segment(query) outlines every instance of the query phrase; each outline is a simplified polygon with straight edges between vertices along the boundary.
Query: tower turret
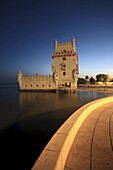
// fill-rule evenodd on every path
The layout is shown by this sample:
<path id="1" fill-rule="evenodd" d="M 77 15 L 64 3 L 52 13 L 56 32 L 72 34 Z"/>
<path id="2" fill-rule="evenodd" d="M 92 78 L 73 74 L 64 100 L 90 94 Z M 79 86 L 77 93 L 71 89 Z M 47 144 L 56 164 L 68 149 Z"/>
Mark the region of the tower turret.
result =
<path id="1" fill-rule="evenodd" d="M 75 44 L 75 38 L 73 36 L 72 41 L 72 45 L 74 48 Z"/>
<path id="2" fill-rule="evenodd" d="M 19 84 L 19 86 L 21 86 L 22 78 L 22 74 L 20 69 L 19 71 L 17 80 Z"/>
<path id="3" fill-rule="evenodd" d="M 57 48 L 57 40 L 55 40 L 54 44 L 55 52 Z"/>

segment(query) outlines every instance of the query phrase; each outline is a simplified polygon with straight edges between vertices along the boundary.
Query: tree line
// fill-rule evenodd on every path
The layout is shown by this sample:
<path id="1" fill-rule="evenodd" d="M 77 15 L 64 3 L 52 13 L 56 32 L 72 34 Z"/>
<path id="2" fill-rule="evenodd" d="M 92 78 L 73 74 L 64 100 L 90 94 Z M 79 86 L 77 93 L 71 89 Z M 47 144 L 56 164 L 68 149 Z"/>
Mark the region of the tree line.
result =
<path id="1" fill-rule="evenodd" d="M 78 84 L 87 84 L 85 83 L 90 82 L 90 84 L 95 84 L 96 81 L 98 82 L 106 83 L 109 82 L 113 82 L 113 77 L 111 80 L 110 75 L 103 74 L 99 74 L 97 75 L 96 76 L 96 80 L 94 78 L 92 77 L 89 78 L 88 74 L 87 76 L 86 74 L 85 79 L 81 78 L 78 78 Z"/>

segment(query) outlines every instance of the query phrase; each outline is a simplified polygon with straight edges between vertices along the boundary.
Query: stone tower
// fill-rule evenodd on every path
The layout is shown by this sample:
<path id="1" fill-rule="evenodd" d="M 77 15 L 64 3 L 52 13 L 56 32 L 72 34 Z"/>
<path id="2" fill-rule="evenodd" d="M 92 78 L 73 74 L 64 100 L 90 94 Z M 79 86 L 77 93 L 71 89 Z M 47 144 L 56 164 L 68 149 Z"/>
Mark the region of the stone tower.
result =
<path id="1" fill-rule="evenodd" d="M 75 39 L 73 37 L 71 42 L 63 43 L 57 43 L 57 41 L 56 40 L 54 45 L 55 49 L 55 53 L 52 53 L 52 57 L 54 60 L 53 64 L 52 65 L 53 77 L 55 82 L 58 87 L 59 88 L 63 87 L 68 88 L 72 90 L 76 90 L 77 89 L 77 85 L 79 70 L 78 65 L 79 67 L 78 59 L 78 55 L 76 49 L 75 43 Z"/>
<path id="2" fill-rule="evenodd" d="M 44 75 L 42 76 L 37 74 L 34 76 L 27 76 L 29 75 L 23 76 L 20 69 L 17 80 L 19 85 L 19 90 L 22 91 L 53 91 L 58 92 L 62 91 L 71 92 L 75 92 L 77 88 L 77 84 L 79 68 L 78 57 L 75 44 L 75 40 L 76 39 L 72 38 L 72 42 L 64 43 L 60 43 L 60 44 L 55 41 L 54 45 L 55 49 L 55 53 L 52 54 L 52 59 L 53 57 L 54 61 L 52 65 L 53 77 L 52 75 L 44 76 Z"/>

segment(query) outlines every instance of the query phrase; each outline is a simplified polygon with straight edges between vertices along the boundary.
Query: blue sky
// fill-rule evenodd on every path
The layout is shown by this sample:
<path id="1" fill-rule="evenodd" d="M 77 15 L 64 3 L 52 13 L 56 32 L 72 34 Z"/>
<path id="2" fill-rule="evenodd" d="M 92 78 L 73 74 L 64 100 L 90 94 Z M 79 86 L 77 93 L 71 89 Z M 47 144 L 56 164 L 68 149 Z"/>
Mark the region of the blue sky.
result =
<path id="1" fill-rule="evenodd" d="M 16 82 L 17 74 L 20 68 L 24 76 L 27 72 L 30 75 L 34 75 L 37 73 L 41 75 L 45 75 L 52 74 L 51 67 L 52 62 L 53 64 L 52 53 L 54 50 L 54 42 L 56 39 L 59 43 L 71 41 L 71 40 L 74 35 L 77 50 L 79 58 L 80 68 L 80 72 L 79 77 L 83 77 L 83 78 L 87 75 L 95 77 L 97 74 L 102 73 L 109 74 L 113 78 L 113 0 L 78 0 L 80 1 L 72 0 L 7 0 L 1 0 L 0 3 L 0 82 Z"/>

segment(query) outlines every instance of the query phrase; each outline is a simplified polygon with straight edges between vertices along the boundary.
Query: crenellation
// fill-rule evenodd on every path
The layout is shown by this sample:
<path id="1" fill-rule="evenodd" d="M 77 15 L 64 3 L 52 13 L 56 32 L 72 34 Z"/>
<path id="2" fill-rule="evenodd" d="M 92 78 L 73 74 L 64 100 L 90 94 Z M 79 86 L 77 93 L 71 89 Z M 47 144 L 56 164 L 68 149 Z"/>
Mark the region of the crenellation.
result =
<path id="1" fill-rule="evenodd" d="M 41 79 L 42 81 L 45 80 L 53 79 L 53 76 L 52 75 L 44 76 L 46 75 L 42 76 L 41 75 L 39 76 L 23 76 L 22 79 L 23 81 L 28 80 L 33 80 L 31 81 L 38 80 L 40 81 Z"/>
<path id="2" fill-rule="evenodd" d="M 36 76 L 35 75 L 33 79 L 35 80 L 39 79 L 39 75 L 38 77 Z"/>
<path id="3" fill-rule="evenodd" d="M 43 76 L 43 80 L 46 80 L 46 76 Z"/>
<path id="4" fill-rule="evenodd" d="M 49 79 L 49 76 L 45 77 L 48 79 Z"/>
<path id="5" fill-rule="evenodd" d="M 39 80 L 42 80 L 42 76 L 39 76 Z"/>
<path id="6" fill-rule="evenodd" d="M 36 77 L 38 77 L 38 73 L 36 73 Z"/>
<path id="7" fill-rule="evenodd" d="M 72 45 L 72 43 L 70 42 L 66 42 L 64 43 L 58 43 L 57 46 L 68 45 Z"/>
<path id="8" fill-rule="evenodd" d="M 31 76 L 31 80 L 35 79 L 33 78 L 35 77 Z"/>
<path id="9" fill-rule="evenodd" d="M 22 77 L 23 82 L 25 79 L 25 77 Z"/>
<path id="10" fill-rule="evenodd" d="M 50 80 L 54 79 L 53 78 L 52 74 L 51 76 L 50 74 Z"/>

